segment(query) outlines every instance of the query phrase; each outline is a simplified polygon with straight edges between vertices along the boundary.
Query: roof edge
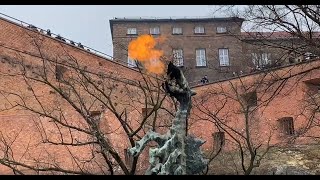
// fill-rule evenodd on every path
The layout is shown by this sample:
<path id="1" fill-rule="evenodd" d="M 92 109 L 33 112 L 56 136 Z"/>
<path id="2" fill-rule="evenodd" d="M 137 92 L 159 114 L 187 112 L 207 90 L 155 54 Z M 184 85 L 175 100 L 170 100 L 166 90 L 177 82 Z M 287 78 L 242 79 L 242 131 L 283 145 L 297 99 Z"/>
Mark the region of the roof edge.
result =
<path id="1" fill-rule="evenodd" d="M 115 17 L 114 19 L 110 19 L 109 21 L 110 23 L 119 22 L 172 22 L 179 21 L 183 22 L 194 21 L 205 21 L 209 22 L 224 21 L 239 21 L 241 22 L 245 20 L 245 19 L 237 17 L 227 17 L 215 18 L 211 17 L 195 18 L 140 18 L 142 17 L 138 18 L 121 18 Z"/>

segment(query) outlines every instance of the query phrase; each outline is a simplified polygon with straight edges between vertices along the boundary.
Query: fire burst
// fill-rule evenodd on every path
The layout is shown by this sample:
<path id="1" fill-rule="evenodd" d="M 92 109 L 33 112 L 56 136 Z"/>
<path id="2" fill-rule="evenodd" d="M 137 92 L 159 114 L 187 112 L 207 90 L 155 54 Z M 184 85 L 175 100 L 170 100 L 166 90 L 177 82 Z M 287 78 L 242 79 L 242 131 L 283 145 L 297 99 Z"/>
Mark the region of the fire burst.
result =
<path id="1" fill-rule="evenodd" d="M 129 43 L 129 47 L 128 49 L 129 53 L 129 58 L 134 59 L 142 63 L 148 72 L 154 73 L 157 74 L 163 74 L 165 67 L 164 62 L 160 61 L 160 57 L 163 55 L 163 51 L 155 48 L 157 42 L 164 42 L 164 37 L 154 38 L 150 35 L 142 35 L 137 38 L 137 39 L 133 40 Z"/>

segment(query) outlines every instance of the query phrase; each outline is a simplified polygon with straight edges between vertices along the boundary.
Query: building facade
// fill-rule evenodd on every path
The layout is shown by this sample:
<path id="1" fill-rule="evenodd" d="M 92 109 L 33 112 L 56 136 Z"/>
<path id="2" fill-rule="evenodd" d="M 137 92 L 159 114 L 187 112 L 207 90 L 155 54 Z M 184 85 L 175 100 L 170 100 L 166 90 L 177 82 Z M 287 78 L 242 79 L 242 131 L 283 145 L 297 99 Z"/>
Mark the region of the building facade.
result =
<path id="1" fill-rule="evenodd" d="M 130 41 L 136 38 L 140 35 L 149 34 L 155 37 L 163 36 L 165 41 L 159 48 L 164 51 L 164 55 L 165 59 L 172 61 L 184 71 L 187 79 L 191 85 L 198 85 L 202 79 L 206 74 L 210 82 L 227 78 L 268 68 L 281 66 L 287 64 L 315 58 L 312 54 L 312 50 L 303 48 L 307 46 L 297 37 L 292 36 L 289 32 L 243 32 L 242 27 L 244 19 L 233 17 L 229 18 L 167 19 L 137 19 L 117 18 L 110 20 L 110 25 L 113 44 L 113 55 L 115 60 L 125 63 L 130 67 L 135 68 L 136 65 L 133 59 L 128 58 L 128 46 Z"/>
<path id="2" fill-rule="evenodd" d="M 185 74 L 188 81 L 193 84 L 198 84 L 203 76 L 207 75 L 210 81 L 224 78 L 232 76 L 232 72 L 237 72 L 244 68 L 244 64 L 239 57 L 242 51 L 241 40 L 233 37 L 241 34 L 240 27 L 244 19 L 236 18 L 204 18 L 200 19 L 114 19 L 110 20 L 110 26 L 112 35 L 113 47 L 113 56 L 116 61 L 122 61 L 130 66 L 134 66 L 134 61 L 128 58 L 128 43 L 132 40 L 143 34 L 150 34 L 156 37 L 163 36 L 166 42 L 158 48 L 164 51 L 164 57 L 169 60 L 173 61 L 176 65 L 181 67 Z"/>
<path id="3" fill-rule="evenodd" d="M 317 42 L 319 37 L 319 32 L 312 32 L 312 38 L 306 33 L 305 33 L 299 37 L 288 32 L 280 31 L 275 32 L 242 32 L 241 35 L 244 59 L 251 59 L 251 67 L 256 70 L 280 66 L 293 63 L 301 62 L 317 58 L 319 54 L 318 49 L 312 42 Z"/>

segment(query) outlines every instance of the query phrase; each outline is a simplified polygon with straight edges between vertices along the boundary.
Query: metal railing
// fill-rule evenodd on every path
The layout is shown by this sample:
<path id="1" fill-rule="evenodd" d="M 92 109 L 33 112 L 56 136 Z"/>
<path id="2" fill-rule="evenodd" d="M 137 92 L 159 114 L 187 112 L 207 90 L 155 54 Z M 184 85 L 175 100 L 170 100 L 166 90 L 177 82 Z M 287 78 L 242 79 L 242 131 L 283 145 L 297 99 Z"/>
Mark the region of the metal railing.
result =
<path id="1" fill-rule="evenodd" d="M 15 18 L 2 13 L 0 13 L 0 17 L 6 20 L 16 24 L 22 26 L 31 30 L 33 30 L 43 34 L 59 40 L 75 47 L 82 49 L 106 59 L 113 60 L 113 58 L 112 56 L 102 52 L 89 47 L 81 44 L 80 42 L 76 43 L 76 42 L 67 38 L 60 36 L 62 35 L 56 34 L 51 32 L 50 29 L 46 30 L 43 29 L 28 23 Z"/>

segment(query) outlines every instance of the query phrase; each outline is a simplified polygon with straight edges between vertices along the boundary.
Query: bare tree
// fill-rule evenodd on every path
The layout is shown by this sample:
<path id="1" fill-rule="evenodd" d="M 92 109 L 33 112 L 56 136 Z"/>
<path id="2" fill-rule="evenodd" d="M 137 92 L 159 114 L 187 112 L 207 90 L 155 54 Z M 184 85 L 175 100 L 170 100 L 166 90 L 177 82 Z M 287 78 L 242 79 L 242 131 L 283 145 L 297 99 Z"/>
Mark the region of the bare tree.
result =
<path id="1" fill-rule="evenodd" d="M 310 110 L 306 110 L 304 101 L 312 99 L 303 97 L 303 100 L 297 100 L 297 109 L 303 110 L 303 112 L 283 112 L 283 114 L 290 114 L 295 119 L 299 119 L 302 113 L 307 117 L 302 121 L 301 125 L 291 129 L 282 130 L 282 128 L 279 124 L 281 119 L 277 122 L 268 118 L 273 116 L 272 113 L 273 104 L 278 103 L 288 98 L 294 98 L 298 88 L 305 85 L 306 80 L 310 78 L 311 74 L 314 74 L 319 71 L 319 63 L 316 61 L 308 63 L 269 70 L 268 70 L 248 76 L 239 76 L 230 80 L 215 83 L 210 85 L 195 98 L 194 104 L 193 119 L 189 128 L 196 127 L 200 123 L 212 123 L 213 128 L 217 133 L 214 138 L 214 145 L 211 156 L 210 162 L 214 161 L 218 154 L 222 152 L 222 147 L 228 152 L 232 152 L 238 154 L 236 162 L 240 162 L 240 164 L 235 163 L 233 169 L 242 169 L 243 174 L 247 175 L 252 173 L 253 169 L 260 166 L 262 160 L 271 148 L 280 144 L 293 143 L 297 138 L 301 137 L 310 130 L 310 118 L 316 120 L 316 115 L 310 115 Z M 286 111 L 285 104 L 283 107 L 276 110 L 279 115 L 282 111 Z M 313 107 L 311 112 L 317 112 L 317 108 Z"/>
<path id="2" fill-rule="evenodd" d="M 27 52 L 7 44 L 0 44 L 2 55 L 1 60 L 3 64 L 0 71 L 2 79 L 0 91 L 2 103 L 0 107 L 2 111 L 24 112 L 29 115 L 28 123 L 32 122 L 38 133 L 33 138 L 22 143 L 26 127 L 19 127 L 10 134 L 1 130 L 0 139 L 0 163 L 12 170 L 16 174 L 40 173 L 65 174 L 134 174 L 142 167 L 139 156 L 134 157 L 126 156 L 126 150 L 134 145 L 150 129 L 156 132 L 163 132 L 166 128 L 171 126 L 171 120 L 177 107 L 176 102 L 166 96 L 160 87 L 163 77 L 149 75 L 140 69 L 131 76 L 111 68 L 102 68 L 97 70 L 86 61 L 78 57 L 61 42 L 54 48 L 48 45 L 48 41 L 35 33 L 26 33 L 30 41 L 27 46 L 32 52 Z M 318 65 L 302 64 L 298 67 L 310 68 L 299 73 L 295 71 L 293 66 L 288 68 L 281 75 L 268 70 L 262 71 L 254 81 L 249 83 L 244 82 L 245 77 L 240 77 L 236 80 L 231 80 L 222 86 L 210 87 L 203 95 L 199 92 L 194 103 L 195 111 L 191 113 L 194 120 L 188 124 L 190 129 L 195 124 L 201 122 L 213 124 L 219 132 L 225 132 L 228 136 L 226 140 L 230 146 L 239 152 L 240 166 L 244 174 L 250 174 L 254 168 L 259 166 L 261 161 L 269 150 L 273 132 L 273 126 L 263 135 L 258 133 L 263 120 L 259 115 L 276 99 L 284 96 L 289 93 L 305 78 L 305 74 L 319 69 Z M 246 7 L 241 11 L 230 11 L 238 16 L 242 15 L 249 22 L 253 23 L 251 29 L 267 28 L 271 33 L 266 35 L 262 33 L 247 33 L 254 40 L 247 43 L 285 50 L 281 52 L 288 55 L 294 52 L 301 54 L 308 52 L 318 55 L 318 40 L 316 34 L 318 17 L 317 10 L 318 6 L 292 6 L 259 5 Z M 311 128 L 318 125 L 318 102 L 311 98 L 305 107 L 310 109 L 307 114 L 299 113 L 310 117 L 308 123 L 292 139 L 304 134 Z M 285 43 L 278 41 L 272 41 L 267 37 L 279 30 L 286 31 L 294 37 Z M 210 163 L 222 151 L 222 140 L 211 159 Z M 256 105 L 251 104 L 253 92 L 257 92 Z M 229 125 L 235 122 L 239 122 L 238 126 Z M 63 161 L 68 161 L 70 166 L 66 166 Z M 230 109 L 230 103 L 236 106 Z M 55 150 L 65 153 L 57 154 Z M 241 40 L 243 36 L 235 36 Z M 287 87 L 289 81 L 294 81 Z M 36 144 L 34 139 L 39 140 Z"/>
<path id="3" fill-rule="evenodd" d="M 243 5 L 241 6 L 216 6 L 214 13 L 221 13 L 228 16 L 236 16 L 244 19 L 245 21 L 241 28 L 243 32 L 240 36 L 237 34 L 237 38 L 241 39 L 245 42 L 256 46 L 256 48 L 260 46 L 267 47 L 273 49 L 277 49 L 281 53 L 276 57 L 281 64 L 280 57 L 287 58 L 292 57 L 296 58 L 300 56 L 307 56 L 307 60 L 311 56 L 315 56 L 319 57 L 319 17 L 320 17 L 318 5 Z"/>
<path id="4" fill-rule="evenodd" d="M 142 168 L 143 163 L 138 163 L 139 156 L 130 157 L 125 150 L 135 145 L 135 141 L 139 140 L 148 129 L 158 131 L 171 125 L 171 121 L 156 121 L 160 117 L 170 120 L 174 110 L 166 108 L 176 106 L 165 94 L 161 88 L 162 77 L 146 74 L 141 68 L 136 71 L 130 70 L 136 77 L 130 77 L 125 73 L 117 72 L 117 69 L 111 70 L 102 67 L 99 71 L 82 60 L 75 57 L 65 44 L 59 42 L 55 54 L 47 45 L 48 41 L 36 33 L 30 33 L 26 31 L 35 53 L 31 54 L 6 46 L 0 46 L 9 52 L 1 57 L 4 65 L 1 69 L 1 77 L 15 82 L 16 88 L 6 88 L 3 83 L 0 92 L 5 103 L 0 110 L 24 112 L 30 115 L 28 123 L 33 123 L 33 131 L 37 130 L 36 136 L 32 141 L 32 148 L 25 147 L 25 154 L 13 142 L 27 132 L 21 131 L 20 136 L 9 137 L 3 132 L 1 136 L 1 153 L 0 164 L 10 168 L 16 174 L 40 173 L 65 174 L 133 174 Z M 62 156 L 56 155 L 55 151 L 62 152 Z"/>
<path id="5" fill-rule="evenodd" d="M 213 123 L 218 132 L 222 132 L 224 135 L 220 135 L 219 139 L 215 139 L 216 144 L 213 148 L 218 153 L 210 159 L 213 160 L 222 149 L 225 144 L 225 133 L 228 138 L 228 148 L 234 149 L 239 152 L 241 166 L 243 173 L 247 175 L 251 173 L 254 168 L 259 166 L 262 159 L 271 147 L 269 143 L 272 133 L 271 128 L 267 134 L 259 134 L 260 125 L 261 126 L 257 110 L 258 108 L 256 102 L 256 89 L 257 87 L 253 85 L 248 87 L 242 83 L 240 78 L 240 82 L 235 82 L 229 81 L 227 86 L 225 85 L 218 86 L 217 88 L 210 88 L 203 96 L 196 100 L 196 112 L 194 113 L 197 117 L 195 121 L 205 121 Z M 217 103 L 213 107 L 208 104 L 213 101 Z M 264 142 L 265 138 L 260 137 L 266 135 L 267 135 L 267 143 Z M 237 108 L 230 107 L 230 103 L 234 106 Z M 260 149 L 264 149 L 261 153 Z"/>

